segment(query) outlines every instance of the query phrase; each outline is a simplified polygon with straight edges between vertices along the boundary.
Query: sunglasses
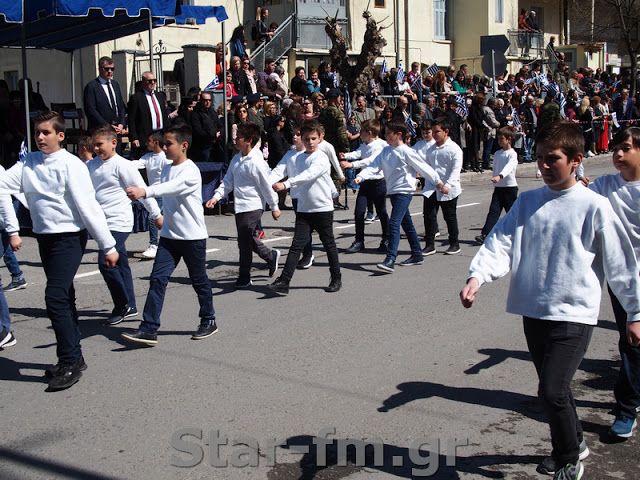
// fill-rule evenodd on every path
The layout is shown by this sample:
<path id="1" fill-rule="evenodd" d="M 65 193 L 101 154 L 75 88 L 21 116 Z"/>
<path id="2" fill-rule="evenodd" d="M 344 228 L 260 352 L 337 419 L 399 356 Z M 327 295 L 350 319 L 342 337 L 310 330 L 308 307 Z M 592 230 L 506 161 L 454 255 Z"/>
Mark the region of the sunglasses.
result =
<path id="1" fill-rule="evenodd" d="M 156 83 L 156 79 L 146 79 L 146 81 L 145 79 L 146 83 L 152 84 Z"/>
<path id="2" fill-rule="evenodd" d="M 101 67 L 103 70 L 108 71 L 114 71 L 115 69 L 115 67 L 103 67 L 105 66 Z"/>
<path id="3" fill-rule="evenodd" d="M 212 99 L 209 99 L 201 98 L 201 101 L 204 103 L 208 103 L 212 102 Z"/>

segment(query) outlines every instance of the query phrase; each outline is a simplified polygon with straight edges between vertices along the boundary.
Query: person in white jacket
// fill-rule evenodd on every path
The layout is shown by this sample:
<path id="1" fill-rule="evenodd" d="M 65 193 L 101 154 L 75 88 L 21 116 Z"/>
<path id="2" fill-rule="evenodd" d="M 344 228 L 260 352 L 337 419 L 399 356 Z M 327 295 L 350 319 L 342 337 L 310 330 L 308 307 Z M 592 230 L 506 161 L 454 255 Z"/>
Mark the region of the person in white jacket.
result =
<path id="1" fill-rule="evenodd" d="M 557 122 L 545 125 L 536 137 L 537 161 L 546 186 L 520 195 L 509 212 L 497 223 L 472 261 L 466 286 L 459 293 L 464 307 L 470 308 L 481 285 L 503 276 L 512 270 L 507 302 L 507 312 L 522 315 L 527 344 L 539 378 L 538 394 L 549 422 L 554 451 L 537 467 L 540 473 L 554 473 L 560 478 L 581 478 L 584 468 L 581 462 L 588 454 L 570 385 L 576 371 L 586 352 L 598 317 L 603 282 L 606 275 L 609 285 L 627 313 L 626 337 L 633 346 L 640 346 L 640 279 L 634 250 L 622 224 L 606 199 L 585 188 L 575 179 L 575 170 L 583 158 L 584 139 L 580 127 L 568 122 Z"/>
<path id="2" fill-rule="evenodd" d="M 260 128 L 257 124 L 246 122 L 238 125 L 236 140 L 236 148 L 240 151 L 232 159 L 226 174 L 221 184 L 216 190 L 213 197 L 206 203 L 206 208 L 213 208 L 219 200 L 226 198 L 233 190 L 236 226 L 238 234 L 239 262 L 239 273 L 235 288 L 246 288 L 252 285 L 251 277 L 252 253 L 256 252 L 268 265 L 270 278 L 276 273 L 280 256 L 280 251 L 276 249 L 269 249 L 257 238 L 256 227 L 262 216 L 266 202 L 270 205 L 273 219 L 277 221 L 280 216 L 278 197 L 271 187 L 269 166 L 257 145 L 260 139 Z"/>

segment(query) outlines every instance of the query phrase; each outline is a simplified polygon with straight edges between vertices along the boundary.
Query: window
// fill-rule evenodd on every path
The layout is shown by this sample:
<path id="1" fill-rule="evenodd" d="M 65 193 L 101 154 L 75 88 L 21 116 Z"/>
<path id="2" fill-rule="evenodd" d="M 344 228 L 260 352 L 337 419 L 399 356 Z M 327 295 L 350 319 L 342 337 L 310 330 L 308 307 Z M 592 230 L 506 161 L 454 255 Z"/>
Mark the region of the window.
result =
<path id="1" fill-rule="evenodd" d="M 434 8 L 434 39 L 439 40 L 445 40 L 449 39 L 449 24 L 448 26 L 449 18 L 449 0 L 433 0 Z"/>
<path id="2" fill-rule="evenodd" d="M 374 7 L 377 8 L 385 8 L 385 0 L 375 0 L 374 3 Z"/>
<path id="3" fill-rule="evenodd" d="M 503 23 L 504 19 L 503 12 L 504 9 L 503 0 L 495 0 L 495 22 L 498 23 Z"/>

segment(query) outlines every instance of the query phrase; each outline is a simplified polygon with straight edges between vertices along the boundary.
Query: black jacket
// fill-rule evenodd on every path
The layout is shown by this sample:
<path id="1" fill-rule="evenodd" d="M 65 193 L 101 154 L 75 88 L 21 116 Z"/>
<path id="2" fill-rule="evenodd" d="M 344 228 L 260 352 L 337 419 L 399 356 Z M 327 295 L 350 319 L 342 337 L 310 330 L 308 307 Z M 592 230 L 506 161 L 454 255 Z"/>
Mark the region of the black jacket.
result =
<path id="1" fill-rule="evenodd" d="M 217 114 L 213 108 L 206 108 L 199 102 L 194 108 L 192 115 L 191 121 L 193 133 L 193 149 L 201 149 L 210 147 L 218 141 L 216 136 L 218 132 L 222 130 L 222 125 Z M 220 140 L 223 145 L 223 140 L 221 137 Z"/>

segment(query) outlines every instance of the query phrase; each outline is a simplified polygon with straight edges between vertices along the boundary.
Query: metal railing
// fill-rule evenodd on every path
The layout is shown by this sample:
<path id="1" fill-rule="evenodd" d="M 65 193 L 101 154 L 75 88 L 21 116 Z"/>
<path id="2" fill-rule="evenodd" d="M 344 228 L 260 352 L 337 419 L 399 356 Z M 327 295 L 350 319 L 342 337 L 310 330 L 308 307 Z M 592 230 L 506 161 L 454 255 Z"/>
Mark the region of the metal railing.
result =
<path id="1" fill-rule="evenodd" d="M 269 57 L 273 58 L 276 62 L 280 59 L 294 46 L 295 40 L 295 14 L 292 14 L 277 28 L 271 40 L 260 45 L 251 52 L 251 59 L 256 68 L 256 71 L 262 71 L 265 64 L 265 58 Z"/>
<path id="2" fill-rule="evenodd" d="M 525 30 L 508 30 L 508 37 L 510 44 L 508 55 L 511 56 L 527 58 L 538 58 L 543 59 L 545 54 L 544 33 L 540 32 Z"/>

